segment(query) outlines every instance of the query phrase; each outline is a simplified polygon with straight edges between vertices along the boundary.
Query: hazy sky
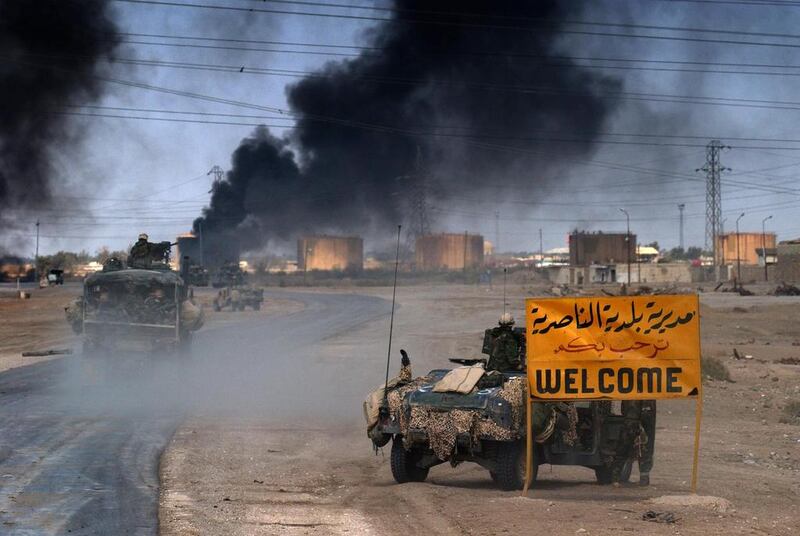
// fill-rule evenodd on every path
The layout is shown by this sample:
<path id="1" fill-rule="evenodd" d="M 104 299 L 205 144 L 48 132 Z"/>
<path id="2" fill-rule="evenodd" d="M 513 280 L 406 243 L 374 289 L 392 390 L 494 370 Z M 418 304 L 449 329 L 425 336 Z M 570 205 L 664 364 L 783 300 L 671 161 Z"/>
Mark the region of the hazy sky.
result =
<path id="1" fill-rule="evenodd" d="M 524 191 L 509 191 L 500 184 L 490 184 L 482 194 L 431 203 L 436 230 L 481 232 L 494 242 L 498 211 L 501 250 L 538 250 L 539 228 L 543 228 L 545 249 L 565 245 L 570 228 L 624 232 L 625 220 L 618 208 L 629 209 L 632 229 L 642 242 L 656 241 L 669 248 L 678 243 L 678 203 L 685 203 L 687 245 L 703 245 L 705 224 L 705 182 L 695 170 L 704 164 L 706 142 L 714 136 L 733 148 L 723 153 L 723 164 L 732 169 L 723 176 L 723 215 L 727 231 L 742 211 L 741 230 L 760 230 L 763 217 L 774 216 L 766 225 L 782 239 L 800 237 L 800 225 L 795 217 L 800 200 L 796 176 L 800 167 L 800 99 L 796 96 L 800 87 L 800 5 L 777 6 L 719 2 L 710 3 L 657 0 L 592 2 L 577 20 L 640 25 L 639 27 L 575 25 L 559 42 L 565 56 L 594 58 L 580 63 L 624 79 L 625 98 L 605 130 L 609 133 L 656 134 L 652 137 L 603 136 L 593 156 L 573 163 L 556 183 L 537 184 L 536 169 L 530 169 L 530 187 Z M 41 252 L 127 247 L 141 230 L 156 240 L 168 240 L 187 230 L 208 199 L 212 177 L 206 174 L 215 165 L 229 169 L 231 153 L 258 123 L 291 125 L 291 120 L 270 118 L 276 114 L 109 82 L 99 108 L 75 109 L 81 113 L 126 116 L 130 118 L 82 116 L 74 118 L 85 130 L 81 150 L 58 153 L 59 182 L 74 203 L 71 207 L 19 215 L 27 230 L 0 235 L 0 242 L 23 254 L 32 253 L 33 221 L 41 219 Z M 121 59 L 234 66 L 233 72 L 121 65 L 113 75 L 121 80 L 253 104 L 285 108 L 284 87 L 298 78 L 276 75 L 274 70 L 310 71 L 338 58 L 334 55 L 304 54 L 310 47 L 179 39 L 175 36 L 347 45 L 360 43 L 370 24 L 364 21 L 286 14 L 249 13 L 115 2 L 116 18 L 126 41 L 116 54 Z M 238 6 L 254 5 L 289 11 L 376 15 L 371 11 L 238 0 L 208 0 L 205 4 Z M 641 25 L 722 30 L 731 33 L 709 33 L 645 28 Z M 240 123 L 236 125 L 134 119 L 129 116 Z M 646 63 L 600 61 L 596 58 L 651 60 Z M 661 38 L 590 35 L 599 33 L 657 36 Z M 205 46 L 266 49 L 257 51 L 222 50 Z M 269 68 L 270 74 L 250 73 L 252 68 Z"/>

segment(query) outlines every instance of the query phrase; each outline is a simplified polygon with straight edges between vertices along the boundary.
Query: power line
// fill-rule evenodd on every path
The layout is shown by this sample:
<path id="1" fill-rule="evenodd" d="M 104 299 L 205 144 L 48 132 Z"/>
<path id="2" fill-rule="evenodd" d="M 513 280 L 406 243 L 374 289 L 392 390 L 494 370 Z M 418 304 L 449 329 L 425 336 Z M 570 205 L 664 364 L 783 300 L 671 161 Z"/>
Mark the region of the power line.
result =
<path id="1" fill-rule="evenodd" d="M 447 21 L 388 18 L 359 15 L 280 10 L 264 8 L 251 8 L 205 4 L 193 4 L 160 0 L 113 0 L 125 3 L 203 9 L 249 13 L 260 13 L 333 18 L 360 21 L 424 24 L 473 28 L 495 29 L 504 31 L 513 30 L 531 31 L 535 28 L 506 25 L 493 25 Z M 800 48 L 800 44 L 772 42 L 740 41 L 729 39 L 713 39 L 657 35 L 633 34 L 579 30 L 569 30 L 559 27 L 556 33 L 605 37 L 613 37 L 662 40 L 732 45 L 778 47 L 787 48 Z M 609 27 L 622 27 L 632 29 L 643 29 L 736 35 L 747 35 L 747 31 L 729 30 L 719 30 L 700 28 L 689 28 L 586 21 L 548 21 L 550 25 L 564 24 Z M 767 34 L 763 32 L 751 32 L 754 36 L 765 35 L 788 38 L 799 38 L 792 34 Z"/>
<path id="2" fill-rule="evenodd" d="M 765 63 L 724 62 L 714 61 L 684 60 L 672 60 L 644 58 L 595 57 L 591 56 L 547 55 L 515 52 L 485 51 L 443 51 L 429 50 L 427 51 L 414 51 L 415 55 L 457 55 L 514 58 L 521 58 L 562 61 L 582 61 L 653 64 L 660 65 L 673 65 L 677 64 L 712 67 L 729 67 L 775 69 L 800 69 L 800 65 Z M 181 40 L 193 40 L 209 42 L 227 42 L 245 44 L 263 44 L 283 46 L 295 46 L 325 48 L 343 48 L 364 51 L 386 52 L 388 48 L 376 46 L 300 42 L 294 41 L 280 41 L 217 37 L 138 33 L 124 32 L 123 36 Z M 296 52 L 289 50 L 277 50 L 269 49 L 268 52 Z M 258 49 L 241 48 L 245 51 L 258 51 Z M 159 45 L 163 43 L 146 42 L 147 44 Z M 345 54 L 349 56 L 358 56 L 362 54 Z M 743 74 L 754 74 L 744 70 Z M 714 72 L 706 70 L 697 72 Z M 312 53 L 316 51 L 301 51 Z M 560 64 L 551 64 L 556 67 Z M 119 62 L 119 57 L 114 59 Z"/>

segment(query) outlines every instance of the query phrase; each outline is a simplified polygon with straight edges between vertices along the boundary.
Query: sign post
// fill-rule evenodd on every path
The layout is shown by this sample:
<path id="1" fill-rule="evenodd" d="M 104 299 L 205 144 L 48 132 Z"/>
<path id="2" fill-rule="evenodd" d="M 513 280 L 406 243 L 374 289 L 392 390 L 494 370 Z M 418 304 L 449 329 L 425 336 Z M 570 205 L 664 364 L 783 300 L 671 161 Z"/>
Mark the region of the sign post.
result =
<path id="1" fill-rule="evenodd" d="M 526 300 L 526 329 L 528 382 L 526 480 L 523 493 L 527 492 L 533 471 L 534 456 L 532 422 L 532 404 L 537 401 L 614 400 L 648 400 L 672 398 L 694 398 L 696 411 L 692 483 L 692 492 L 696 490 L 700 427 L 702 411 L 702 387 L 700 367 L 699 301 L 697 295 L 660 295 L 656 296 L 579 297 Z"/>

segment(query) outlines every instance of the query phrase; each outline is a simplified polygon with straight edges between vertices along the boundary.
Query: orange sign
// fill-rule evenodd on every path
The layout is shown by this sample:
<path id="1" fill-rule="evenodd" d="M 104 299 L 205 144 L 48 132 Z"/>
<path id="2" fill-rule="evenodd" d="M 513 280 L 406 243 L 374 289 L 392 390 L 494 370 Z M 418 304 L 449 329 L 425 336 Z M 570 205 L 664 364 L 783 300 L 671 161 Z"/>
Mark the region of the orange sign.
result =
<path id="1" fill-rule="evenodd" d="M 693 397 L 699 394 L 701 378 L 700 365 L 699 304 L 697 295 L 662 295 L 658 296 L 526 299 L 527 367 L 531 399 L 648 399 Z"/>

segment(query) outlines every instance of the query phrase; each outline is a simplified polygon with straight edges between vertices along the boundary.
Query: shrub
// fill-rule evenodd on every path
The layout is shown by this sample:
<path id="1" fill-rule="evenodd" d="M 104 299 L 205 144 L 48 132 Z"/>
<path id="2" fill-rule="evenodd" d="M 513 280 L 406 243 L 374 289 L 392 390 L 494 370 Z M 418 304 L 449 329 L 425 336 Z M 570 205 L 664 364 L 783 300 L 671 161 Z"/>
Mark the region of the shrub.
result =
<path id="1" fill-rule="evenodd" d="M 786 405 L 783 410 L 783 415 L 780 419 L 780 423 L 796 424 L 800 424 L 800 400 L 793 400 Z"/>
<path id="2" fill-rule="evenodd" d="M 722 381 L 732 382 L 729 370 L 725 364 L 718 358 L 706 356 L 701 357 L 701 373 L 704 380 L 707 379 Z"/>

